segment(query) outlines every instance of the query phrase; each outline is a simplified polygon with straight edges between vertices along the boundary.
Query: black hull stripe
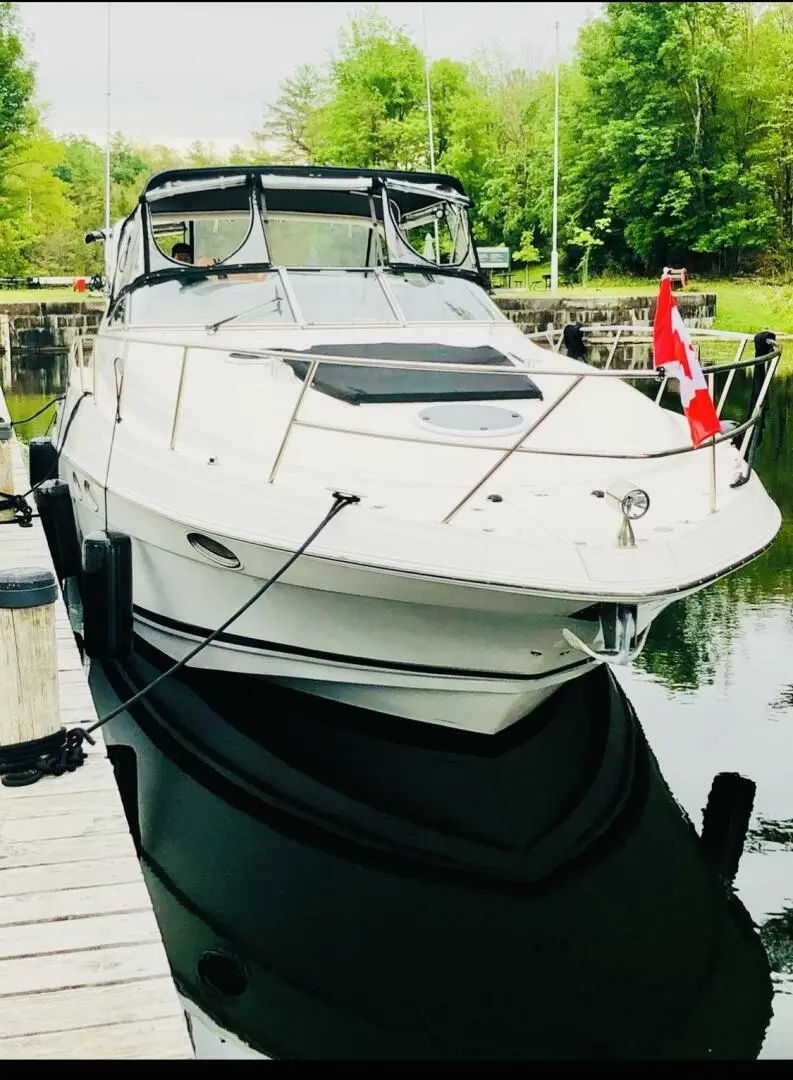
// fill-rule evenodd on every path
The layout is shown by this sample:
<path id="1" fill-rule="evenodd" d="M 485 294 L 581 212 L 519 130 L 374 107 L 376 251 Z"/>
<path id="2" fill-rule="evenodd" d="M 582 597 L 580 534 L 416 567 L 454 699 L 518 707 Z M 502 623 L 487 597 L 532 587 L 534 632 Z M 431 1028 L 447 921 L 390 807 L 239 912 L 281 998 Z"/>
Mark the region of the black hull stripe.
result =
<path id="1" fill-rule="evenodd" d="M 472 669 L 446 668 L 395 661 L 385 661 L 317 650 L 223 632 L 215 640 L 220 643 L 293 656 L 354 665 L 382 670 L 392 670 L 440 676 L 533 682 L 561 673 L 591 666 L 592 660 L 585 659 L 538 674 L 501 673 Z M 155 613 L 138 605 L 134 605 L 134 614 L 158 626 L 184 635 L 200 639 L 210 636 L 211 630 Z"/>

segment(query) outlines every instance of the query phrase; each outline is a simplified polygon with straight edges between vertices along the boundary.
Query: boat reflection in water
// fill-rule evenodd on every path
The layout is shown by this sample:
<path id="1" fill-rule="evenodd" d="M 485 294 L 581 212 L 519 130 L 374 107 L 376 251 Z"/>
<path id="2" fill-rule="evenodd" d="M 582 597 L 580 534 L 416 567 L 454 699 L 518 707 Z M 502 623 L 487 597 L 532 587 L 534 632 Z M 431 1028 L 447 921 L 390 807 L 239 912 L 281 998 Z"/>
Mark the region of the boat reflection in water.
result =
<path id="1" fill-rule="evenodd" d="M 503 733 L 485 737 L 368 714 L 239 677 L 185 670 L 109 726 L 108 737 L 171 964 L 181 991 L 206 1016 L 268 1057 L 313 1059 L 756 1058 L 771 1015 L 772 986 L 766 954 L 745 909 L 725 885 L 663 779 L 630 704 L 603 666 L 564 687 L 541 708 Z M 100 715 L 147 683 L 167 661 L 140 641 L 130 661 L 92 665 L 91 682 Z"/>

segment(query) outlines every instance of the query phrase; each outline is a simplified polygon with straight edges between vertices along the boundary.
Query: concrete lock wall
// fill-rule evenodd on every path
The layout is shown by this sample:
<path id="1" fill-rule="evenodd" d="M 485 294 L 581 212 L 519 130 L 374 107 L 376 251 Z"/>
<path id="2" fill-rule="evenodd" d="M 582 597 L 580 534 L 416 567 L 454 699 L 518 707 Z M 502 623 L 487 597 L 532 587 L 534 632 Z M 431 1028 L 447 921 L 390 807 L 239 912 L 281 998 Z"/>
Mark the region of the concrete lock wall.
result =
<path id="1" fill-rule="evenodd" d="M 545 296 L 531 297 L 512 297 L 495 295 L 494 299 L 503 312 L 527 334 L 545 330 L 550 323 L 559 329 L 568 323 L 622 325 L 652 325 L 655 308 L 655 295 L 602 297 L 584 296 L 550 298 Z M 711 328 L 716 312 L 716 295 L 712 293 L 679 293 L 674 295 L 683 320 L 691 328 Z"/>
<path id="2" fill-rule="evenodd" d="M 76 335 L 94 333 L 98 327 L 103 307 L 102 301 L 78 301 L 52 302 L 44 300 L 30 303 L 0 303 L 0 313 L 9 315 L 10 353 L 25 367 L 36 367 L 35 359 L 67 354 Z M 573 322 L 584 324 L 651 324 L 654 312 L 655 296 L 579 297 L 513 297 L 496 295 L 494 299 L 503 312 L 517 324 L 525 334 L 546 329 L 549 323 L 557 327 Z M 711 327 L 716 313 L 716 295 L 711 293 L 676 293 L 676 302 L 687 325 L 696 328 Z"/>
<path id="3" fill-rule="evenodd" d="M 41 301 L 20 303 L 0 303 L 0 313 L 9 315 L 10 345 L 12 354 L 20 357 L 33 354 L 54 354 L 67 352 L 77 334 L 94 333 L 98 327 L 103 307 L 102 301 L 70 302 Z"/>

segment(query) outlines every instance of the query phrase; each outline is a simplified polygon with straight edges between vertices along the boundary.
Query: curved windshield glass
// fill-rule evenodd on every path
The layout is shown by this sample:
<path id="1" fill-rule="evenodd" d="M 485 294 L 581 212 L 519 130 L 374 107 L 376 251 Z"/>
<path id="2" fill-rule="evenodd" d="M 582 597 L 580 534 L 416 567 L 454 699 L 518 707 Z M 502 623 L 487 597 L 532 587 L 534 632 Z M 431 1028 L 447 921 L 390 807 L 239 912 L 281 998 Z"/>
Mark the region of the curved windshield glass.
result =
<path id="1" fill-rule="evenodd" d="M 221 322 L 239 314 L 238 325 L 293 324 L 295 320 L 281 281 L 277 273 L 273 271 L 223 276 L 210 276 L 200 281 L 168 280 L 141 286 L 129 294 L 129 324 L 137 326 L 205 326 Z"/>
<path id="2" fill-rule="evenodd" d="M 158 251 L 172 262 L 196 265 L 211 265 L 229 260 L 241 248 L 251 229 L 251 215 L 249 211 L 245 213 L 197 213 L 175 220 L 169 215 L 152 215 L 152 234 Z"/>
<path id="3" fill-rule="evenodd" d="M 390 273 L 384 278 L 407 322 L 488 321 L 501 321 L 504 317 L 500 311 L 488 298 L 481 288 L 464 279 L 437 274 L 409 272 L 400 274 Z"/>
<path id="4" fill-rule="evenodd" d="M 287 295 L 293 294 L 305 325 L 366 325 L 430 323 L 481 322 L 503 321 L 505 317 L 477 285 L 464 279 L 437 274 L 412 272 L 401 273 L 357 270 L 283 271 L 289 287 L 288 291 L 277 271 L 230 273 L 210 272 L 199 281 L 172 279 L 139 286 L 128 295 L 128 324 L 138 326 L 213 326 L 233 322 L 239 325 L 295 324 L 296 319 Z M 390 304 L 386 289 L 393 299 Z"/>
<path id="5" fill-rule="evenodd" d="M 462 208 L 446 203 L 440 203 L 402 216 L 396 202 L 392 199 L 389 205 L 402 237 L 414 252 L 427 261 L 456 266 L 463 266 L 469 251 L 469 242 L 465 213 Z"/>
<path id="6" fill-rule="evenodd" d="M 354 218 L 342 219 L 319 215 L 282 215 L 270 214 L 267 223 L 267 238 L 272 261 L 276 265 L 291 267 L 363 267 L 375 265 L 379 242 L 370 220 Z"/>
<path id="7" fill-rule="evenodd" d="M 377 275 L 373 272 L 320 271 L 316 273 L 294 271 L 287 273 L 306 324 L 369 324 L 396 323 L 397 319 L 389 303 Z"/>

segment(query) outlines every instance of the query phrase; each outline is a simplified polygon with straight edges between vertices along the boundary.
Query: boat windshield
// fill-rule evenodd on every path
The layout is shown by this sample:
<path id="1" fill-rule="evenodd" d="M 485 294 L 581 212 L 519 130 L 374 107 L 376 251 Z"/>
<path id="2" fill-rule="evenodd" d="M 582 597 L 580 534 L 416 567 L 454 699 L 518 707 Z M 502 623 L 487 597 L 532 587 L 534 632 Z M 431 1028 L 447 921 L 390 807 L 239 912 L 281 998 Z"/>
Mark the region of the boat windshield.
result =
<path id="1" fill-rule="evenodd" d="M 271 266 L 320 269 L 389 267 L 395 269 L 444 267 L 477 281 L 479 273 L 467 215 L 468 198 L 446 177 L 423 174 L 322 175 L 323 169 L 307 174 L 253 166 L 248 170 L 217 170 L 206 176 L 178 170 L 153 179 L 144 193 L 139 226 L 145 234 L 146 277 L 187 264 L 195 266 Z M 418 177 L 419 182 L 404 177 Z"/>
<path id="2" fill-rule="evenodd" d="M 296 323 L 281 280 L 277 271 L 266 271 L 259 273 L 232 275 L 224 278 L 208 275 L 202 280 L 187 280 L 173 279 L 141 285 L 121 299 L 127 303 L 127 324 L 139 326 L 205 326 L 235 317 L 240 312 L 246 312 L 239 322 L 249 325 L 286 325 Z"/>
<path id="3" fill-rule="evenodd" d="M 374 266 L 381 262 L 381 246 L 376 228 L 370 220 L 363 218 L 338 218 L 322 215 L 269 214 L 267 221 L 267 237 L 271 260 L 274 265 L 309 268 L 330 267 L 356 268 Z"/>
<path id="4" fill-rule="evenodd" d="M 225 325 L 374 325 L 504 321 L 504 316 L 482 289 L 467 216 L 467 198 L 451 178 L 429 174 L 357 175 L 342 170 L 253 168 L 165 173 L 149 182 L 139 206 L 122 227 L 126 245 L 114 278 L 109 321 L 141 326 L 202 326 L 216 330 Z"/>
<path id="5" fill-rule="evenodd" d="M 389 274 L 387 278 L 388 287 L 407 322 L 492 321 L 503 317 L 501 312 L 482 289 L 464 279 L 433 274 L 419 274 L 410 272 Z"/>
<path id="6" fill-rule="evenodd" d="M 399 321 L 382 287 L 379 276 L 374 272 L 349 272 L 328 270 L 317 272 L 293 271 L 287 273 L 305 323 L 309 325 L 346 324 L 351 323 L 374 324 L 394 323 Z"/>
<path id="7" fill-rule="evenodd" d="M 170 279 L 141 284 L 123 298 L 126 324 L 137 326 L 208 326 L 228 322 L 235 326 L 290 325 L 372 325 L 504 321 L 503 314 L 480 287 L 470 281 L 429 273 L 401 273 L 379 270 L 274 270 L 217 275 L 212 273 L 201 279 Z"/>

